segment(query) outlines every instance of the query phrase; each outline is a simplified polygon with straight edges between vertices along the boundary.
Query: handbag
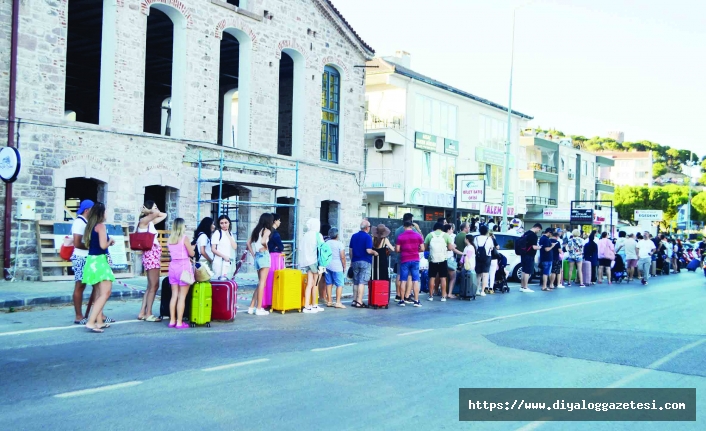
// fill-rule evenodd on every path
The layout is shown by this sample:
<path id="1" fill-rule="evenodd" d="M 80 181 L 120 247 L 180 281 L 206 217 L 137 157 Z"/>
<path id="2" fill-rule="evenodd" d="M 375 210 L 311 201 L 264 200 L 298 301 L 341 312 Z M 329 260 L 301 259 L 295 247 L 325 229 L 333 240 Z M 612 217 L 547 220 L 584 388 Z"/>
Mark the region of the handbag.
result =
<path id="1" fill-rule="evenodd" d="M 69 236 L 65 236 L 65 237 L 61 246 L 59 254 L 62 259 L 68 261 L 70 260 L 74 250 L 73 240 Z"/>
<path id="2" fill-rule="evenodd" d="M 347 272 L 347 277 L 351 279 L 355 278 L 354 277 L 354 274 L 352 266 L 351 268 L 350 266 Z"/>
<path id="3" fill-rule="evenodd" d="M 155 234 L 150 232 L 134 232 L 129 234 L 129 238 L 130 246 L 131 250 L 136 251 L 148 251 L 152 249 L 154 242 Z M 135 229 L 137 230 L 137 225 Z"/>
<path id="4" fill-rule="evenodd" d="M 194 274 L 190 271 L 182 271 L 180 278 L 180 281 L 189 285 L 191 285 L 195 283 Z"/>
<path id="5" fill-rule="evenodd" d="M 194 278 L 196 282 L 202 282 L 209 281 L 212 277 L 213 274 L 206 264 L 200 263 L 196 263 L 195 265 Z"/>

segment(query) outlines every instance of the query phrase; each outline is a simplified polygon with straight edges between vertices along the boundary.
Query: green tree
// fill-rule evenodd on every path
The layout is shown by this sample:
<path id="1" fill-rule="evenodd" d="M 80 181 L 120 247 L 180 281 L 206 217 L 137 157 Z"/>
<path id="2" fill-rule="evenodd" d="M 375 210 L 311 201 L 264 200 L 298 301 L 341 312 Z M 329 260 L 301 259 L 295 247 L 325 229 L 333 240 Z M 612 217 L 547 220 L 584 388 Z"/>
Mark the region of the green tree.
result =
<path id="1" fill-rule="evenodd" d="M 703 173 L 698 182 L 698 183 L 702 185 L 706 185 L 706 173 Z"/>
<path id="2" fill-rule="evenodd" d="M 706 192 L 701 192 L 696 195 L 692 197 L 692 209 L 700 215 L 706 214 Z M 702 216 L 698 218 L 702 220 Z M 692 219 L 694 218 L 696 217 L 692 217 Z"/>
<path id="3" fill-rule="evenodd" d="M 667 173 L 668 170 L 665 164 L 666 163 L 658 162 L 653 164 L 653 178 L 656 178 Z"/>
<path id="4" fill-rule="evenodd" d="M 661 187 L 642 187 L 620 186 L 616 187 L 614 201 L 615 209 L 619 214 L 621 219 L 634 221 L 634 210 L 662 210 L 664 214 L 664 219 L 662 223 L 663 228 L 667 228 L 676 217 L 679 206 L 685 204 L 688 200 L 688 186 L 672 185 Z"/>

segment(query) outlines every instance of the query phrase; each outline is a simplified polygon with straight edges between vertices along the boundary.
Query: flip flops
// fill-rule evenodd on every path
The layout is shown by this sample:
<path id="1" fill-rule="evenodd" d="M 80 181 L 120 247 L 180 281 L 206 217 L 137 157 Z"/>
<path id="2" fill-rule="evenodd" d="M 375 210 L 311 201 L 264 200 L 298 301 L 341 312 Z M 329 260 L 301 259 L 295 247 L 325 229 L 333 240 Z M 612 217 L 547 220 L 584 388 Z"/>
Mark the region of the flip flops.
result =
<path id="1" fill-rule="evenodd" d="M 144 319 L 144 320 L 148 322 L 161 322 L 162 320 L 162 318 L 154 316 L 155 315 L 151 315 Z"/>

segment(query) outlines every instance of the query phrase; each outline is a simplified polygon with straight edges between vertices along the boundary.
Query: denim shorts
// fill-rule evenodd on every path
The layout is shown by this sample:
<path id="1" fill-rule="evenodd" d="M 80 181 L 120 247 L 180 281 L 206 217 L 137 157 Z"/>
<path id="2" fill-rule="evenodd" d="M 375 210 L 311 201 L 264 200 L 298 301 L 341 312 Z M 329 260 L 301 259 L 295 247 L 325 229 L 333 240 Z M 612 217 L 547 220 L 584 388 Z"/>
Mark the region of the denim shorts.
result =
<path id="1" fill-rule="evenodd" d="M 269 251 L 265 251 L 257 252 L 254 258 L 254 267 L 256 271 L 265 268 L 269 268 L 271 265 L 271 259 Z"/>
<path id="2" fill-rule="evenodd" d="M 455 257 L 452 257 L 447 259 L 447 269 L 451 271 L 456 271 L 458 267 Z"/>
<path id="3" fill-rule="evenodd" d="M 417 260 L 415 261 L 411 261 L 405 262 L 400 264 L 399 279 L 402 282 L 406 282 L 411 274 L 412 282 L 417 282 L 420 280 L 419 265 L 419 261 Z"/>
<path id="4" fill-rule="evenodd" d="M 325 282 L 327 286 L 335 285 L 337 287 L 344 287 L 344 272 L 332 272 L 327 270 L 325 274 Z"/>
<path id="5" fill-rule="evenodd" d="M 354 285 L 367 285 L 371 277 L 371 263 L 364 261 L 354 261 L 351 266 L 353 273 L 353 281 Z"/>
<path id="6" fill-rule="evenodd" d="M 541 262 L 540 263 L 540 267 L 542 271 L 542 274 L 547 276 L 551 274 L 551 270 L 552 268 L 553 262 L 549 261 L 543 261 Z"/>
<path id="7" fill-rule="evenodd" d="M 583 259 L 582 257 L 579 257 L 575 258 L 567 258 L 566 260 L 569 262 L 579 263 L 583 261 Z"/>

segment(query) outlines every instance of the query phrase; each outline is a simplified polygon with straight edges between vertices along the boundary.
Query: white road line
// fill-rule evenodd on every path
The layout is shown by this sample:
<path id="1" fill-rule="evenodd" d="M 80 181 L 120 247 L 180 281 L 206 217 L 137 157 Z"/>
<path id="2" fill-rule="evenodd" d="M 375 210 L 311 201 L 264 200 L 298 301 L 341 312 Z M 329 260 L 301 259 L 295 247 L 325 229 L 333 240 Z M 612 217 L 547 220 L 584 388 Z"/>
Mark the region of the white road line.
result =
<path id="1" fill-rule="evenodd" d="M 348 343 L 350 344 L 346 344 L 335 346 L 323 348 L 319 348 L 311 349 L 312 352 L 319 352 L 331 350 L 346 347 L 355 345 L 358 343 Z"/>
<path id="2" fill-rule="evenodd" d="M 246 361 L 218 366 L 209 368 L 205 368 L 200 371 L 209 372 L 222 370 L 232 368 L 250 365 L 270 361 L 266 358 L 262 358 L 260 359 Z"/>
<path id="3" fill-rule="evenodd" d="M 432 331 L 435 329 L 424 329 L 426 330 L 421 330 L 403 333 L 397 334 L 399 336 L 405 336 L 423 333 Z"/>
<path id="4" fill-rule="evenodd" d="M 82 390 L 63 393 L 55 395 L 53 397 L 60 398 L 66 398 L 78 396 L 94 394 L 95 393 L 108 391 L 120 389 L 134 386 L 138 385 L 142 383 L 141 381 L 132 381 L 123 383 Z"/>
<path id="5" fill-rule="evenodd" d="M 33 329 L 23 330 L 7 332 L 0 332 L 0 336 L 20 335 L 25 334 L 44 332 L 72 329 L 85 329 L 85 325 L 81 325 L 73 324 L 75 325 L 56 327 L 39 328 Z M 133 320 L 119 321 L 110 324 L 111 326 L 121 324 L 140 322 L 140 320 Z"/>
<path id="6" fill-rule="evenodd" d="M 515 314 L 502 316 L 459 324 L 455 326 L 462 326 L 479 324 L 512 318 L 541 313 L 562 309 L 603 302 L 648 294 L 654 294 L 654 292 L 643 292 L 641 293 L 633 294 L 607 298 L 591 301 L 587 301 L 560 306 L 536 310 Z"/>
<path id="7" fill-rule="evenodd" d="M 659 367 L 672 360 L 683 353 L 697 347 L 702 344 L 706 343 L 706 339 L 701 339 L 680 348 L 670 353 L 648 365 L 644 368 L 617 381 L 606 387 L 609 388 L 618 388 L 624 386 L 641 377 L 657 370 Z M 547 422 L 543 421 L 535 421 L 515 430 L 518 431 L 531 431 L 536 429 Z"/>

